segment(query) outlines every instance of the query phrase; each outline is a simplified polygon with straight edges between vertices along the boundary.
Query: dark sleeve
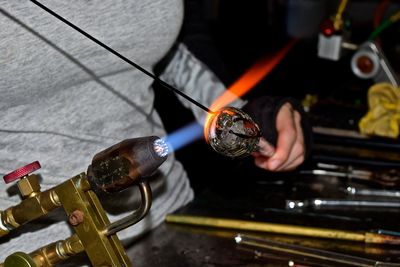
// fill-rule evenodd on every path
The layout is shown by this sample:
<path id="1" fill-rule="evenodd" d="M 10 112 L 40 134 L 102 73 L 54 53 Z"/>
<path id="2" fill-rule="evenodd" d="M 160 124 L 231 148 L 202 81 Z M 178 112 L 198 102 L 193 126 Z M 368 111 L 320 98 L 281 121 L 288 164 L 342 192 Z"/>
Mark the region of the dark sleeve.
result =
<path id="1" fill-rule="evenodd" d="M 176 42 L 164 58 L 156 65 L 155 72 L 158 76 L 163 71 L 173 57 L 177 50 L 179 43 L 183 43 L 192 54 L 209 68 L 225 85 L 229 84 L 234 80 L 228 69 L 219 52 L 213 36 L 210 23 L 206 18 L 206 12 L 205 1 L 199 0 L 184 0 L 184 16 L 181 30 Z"/>
<path id="2" fill-rule="evenodd" d="M 298 100 L 293 98 L 287 97 L 277 97 L 263 96 L 250 101 L 245 105 L 242 109 L 251 116 L 260 127 L 263 136 L 267 141 L 275 146 L 277 141 L 276 117 L 280 109 L 284 104 L 289 102 L 292 105 L 293 109 L 299 112 L 301 116 L 301 127 L 302 127 L 305 145 L 305 157 L 307 158 L 310 153 L 312 145 L 312 132 L 308 117 Z"/>
<path id="3" fill-rule="evenodd" d="M 196 0 L 185 0 L 184 2 L 185 12 L 183 24 L 178 40 L 186 45 L 186 46 L 194 55 L 211 69 L 224 84 L 228 84 L 232 82 L 232 78 L 225 63 L 222 58 L 220 52 L 219 53 L 212 31 L 210 19 L 207 19 L 207 14 L 206 1 Z"/>

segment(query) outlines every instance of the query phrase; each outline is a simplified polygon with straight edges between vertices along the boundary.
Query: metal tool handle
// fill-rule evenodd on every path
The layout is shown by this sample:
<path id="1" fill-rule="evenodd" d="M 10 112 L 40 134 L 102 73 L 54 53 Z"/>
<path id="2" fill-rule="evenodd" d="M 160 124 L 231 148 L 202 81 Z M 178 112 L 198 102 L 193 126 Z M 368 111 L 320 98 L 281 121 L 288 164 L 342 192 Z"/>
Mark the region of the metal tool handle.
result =
<path id="1" fill-rule="evenodd" d="M 300 245 L 284 243 L 265 238 L 251 236 L 244 234 L 238 234 L 235 238 L 235 242 L 239 245 L 246 246 L 260 250 L 265 250 L 280 253 L 284 253 L 290 257 L 299 256 L 303 258 L 316 259 L 320 260 L 325 263 L 330 262 L 336 264 L 333 266 L 348 266 L 371 267 L 381 266 L 382 267 L 389 267 L 400 266 L 400 263 L 395 263 L 383 262 L 366 258 L 362 258 L 357 256 L 313 248 Z"/>
<path id="2" fill-rule="evenodd" d="M 400 203 L 397 201 L 385 201 L 363 200 L 358 200 L 336 199 L 307 199 L 305 200 L 286 200 L 286 209 L 290 209 L 292 210 L 296 209 L 313 208 L 317 209 L 328 208 L 346 208 L 344 207 L 351 208 L 361 207 L 368 208 L 400 208 Z"/>
<path id="3" fill-rule="evenodd" d="M 141 194 L 141 204 L 139 208 L 135 210 L 132 214 L 125 217 L 108 225 L 105 230 L 104 234 L 108 236 L 116 233 L 138 222 L 147 214 L 151 207 L 152 201 L 152 193 L 150 185 L 147 181 L 143 181 L 138 184 L 139 189 Z"/>

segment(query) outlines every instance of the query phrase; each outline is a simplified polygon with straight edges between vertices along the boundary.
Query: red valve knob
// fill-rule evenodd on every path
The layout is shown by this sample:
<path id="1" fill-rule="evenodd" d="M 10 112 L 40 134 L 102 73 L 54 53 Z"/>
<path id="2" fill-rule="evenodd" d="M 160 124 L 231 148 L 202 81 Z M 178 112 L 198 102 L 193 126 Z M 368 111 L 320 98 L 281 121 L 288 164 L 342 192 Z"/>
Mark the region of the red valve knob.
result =
<path id="1" fill-rule="evenodd" d="M 35 161 L 14 171 L 3 176 L 5 183 L 10 183 L 18 179 L 20 179 L 29 174 L 37 170 L 42 167 L 38 161 Z"/>

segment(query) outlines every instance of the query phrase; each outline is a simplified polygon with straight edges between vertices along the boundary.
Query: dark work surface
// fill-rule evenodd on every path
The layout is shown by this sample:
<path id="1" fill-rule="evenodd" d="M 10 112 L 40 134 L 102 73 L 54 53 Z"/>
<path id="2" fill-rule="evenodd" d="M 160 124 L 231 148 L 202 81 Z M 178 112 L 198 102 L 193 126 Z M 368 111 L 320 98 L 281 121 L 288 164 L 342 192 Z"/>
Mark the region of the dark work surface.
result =
<path id="1" fill-rule="evenodd" d="M 139 241 L 128 251 L 128 255 L 135 267 L 163 266 L 168 267 L 184 267 L 191 266 L 195 267 L 240 266 L 311 266 L 362 266 L 360 265 L 354 265 L 342 264 L 332 261 L 317 260 L 309 257 L 295 256 L 291 254 L 279 253 L 270 250 L 256 249 L 238 245 L 234 241 L 235 232 L 187 226 L 178 226 L 170 224 L 163 224 Z M 355 242 L 322 240 L 307 238 L 291 237 L 268 234 L 258 235 L 277 242 L 281 242 L 300 245 L 319 250 L 331 251 L 337 253 L 341 253 L 362 259 L 391 263 L 400 262 L 400 249 L 395 246 L 387 247 L 369 246 Z M 361 265 L 364 266 L 374 266 L 372 265 Z M 294 263 L 298 265 L 290 265 Z"/>
<path id="2" fill-rule="evenodd" d="M 233 238 L 214 236 L 210 234 L 193 231 L 189 228 L 180 227 L 175 227 L 171 225 L 163 224 L 153 232 L 142 239 L 129 251 L 129 256 L 132 260 L 133 265 L 137 267 L 146 266 L 172 266 L 177 267 L 200 266 L 273 266 L 275 265 L 265 265 L 269 261 L 265 259 L 255 259 L 254 255 L 237 249 Z"/>
<path id="3" fill-rule="evenodd" d="M 360 210 L 354 209 L 340 210 L 317 210 L 289 211 L 285 210 L 284 199 L 301 199 L 306 197 L 337 197 L 346 198 L 339 189 L 350 183 L 335 178 L 309 177 L 300 177 L 285 173 L 283 180 L 279 177 L 274 177 L 269 180 L 250 179 L 248 183 L 229 187 L 217 186 L 198 195 L 192 203 L 178 211 L 177 213 L 214 217 L 287 224 L 363 232 L 376 229 L 384 229 L 394 231 L 399 231 L 400 210 L 391 210 L 382 208 L 377 210 Z M 279 253 L 269 250 L 249 248 L 237 245 L 234 240 L 234 236 L 239 232 L 232 230 L 220 229 L 165 223 L 136 242 L 128 253 L 134 266 L 175 266 L 287 266 L 293 263 L 303 266 L 362 266 L 360 265 L 348 265 L 325 261 L 314 262 L 314 259 L 283 253 Z M 400 262 L 400 245 L 370 245 L 359 242 L 266 233 L 253 232 L 249 234 L 288 244 L 296 244 L 312 248 L 354 256 L 363 259 L 367 259 L 385 262 Z"/>

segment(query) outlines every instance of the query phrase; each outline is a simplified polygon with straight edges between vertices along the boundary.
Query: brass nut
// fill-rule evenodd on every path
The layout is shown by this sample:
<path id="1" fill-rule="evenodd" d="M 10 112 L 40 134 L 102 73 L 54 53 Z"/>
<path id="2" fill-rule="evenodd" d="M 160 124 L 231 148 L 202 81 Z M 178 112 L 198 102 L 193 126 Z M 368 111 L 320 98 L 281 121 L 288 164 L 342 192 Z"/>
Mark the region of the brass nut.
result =
<path id="1" fill-rule="evenodd" d="M 74 210 L 69 216 L 69 221 L 72 226 L 76 226 L 80 224 L 84 221 L 84 213 L 82 211 L 78 210 Z"/>
<path id="2" fill-rule="evenodd" d="M 31 175 L 22 179 L 18 182 L 18 185 L 22 198 L 30 197 L 32 195 L 30 194 L 36 193 L 40 191 L 40 187 L 39 180 L 37 175 Z"/>

